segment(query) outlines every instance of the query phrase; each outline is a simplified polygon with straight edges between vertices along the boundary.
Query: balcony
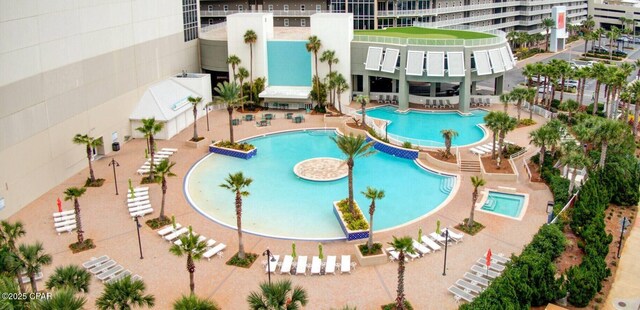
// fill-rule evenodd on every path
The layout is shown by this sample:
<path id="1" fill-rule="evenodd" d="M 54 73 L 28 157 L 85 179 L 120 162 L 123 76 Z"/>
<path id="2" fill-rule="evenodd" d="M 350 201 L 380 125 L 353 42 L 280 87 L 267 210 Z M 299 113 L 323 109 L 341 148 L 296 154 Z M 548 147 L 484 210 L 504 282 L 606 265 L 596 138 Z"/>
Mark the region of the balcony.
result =
<path id="1" fill-rule="evenodd" d="M 298 11 L 300 10 L 288 10 L 258 11 L 254 11 L 252 12 L 272 13 L 276 17 L 308 17 L 314 14 L 319 13 L 330 13 L 330 10 L 321 10 L 319 11 L 311 9 L 313 10 Z M 232 14 L 241 13 L 250 13 L 253 11 L 223 10 L 204 10 L 200 12 L 200 16 L 204 18 L 205 17 L 225 17 Z"/>

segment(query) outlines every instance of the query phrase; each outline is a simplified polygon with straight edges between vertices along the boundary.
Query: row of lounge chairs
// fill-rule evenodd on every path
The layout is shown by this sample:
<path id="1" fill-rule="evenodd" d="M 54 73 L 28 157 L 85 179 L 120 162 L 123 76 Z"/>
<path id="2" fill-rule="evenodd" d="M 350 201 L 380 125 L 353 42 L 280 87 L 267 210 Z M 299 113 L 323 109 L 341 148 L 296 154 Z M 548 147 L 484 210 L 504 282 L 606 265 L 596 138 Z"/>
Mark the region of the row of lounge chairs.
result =
<path id="1" fill-rule="evenodd" d="M 59 236 L 63 232 L 69 232 L 69 233 L 77 228 L 76 217 L 75 210 L 64 211 L 55 213 L 53 213 L 54 227 Z"/>
<path id="2" fill-rule="evenodd" d="M 471 268 L 470 272 L 465 273 L 464 278 L 456 280 L 455 284 L 449 287 L 448 291 L 452 293 L 457 302 L 461 300 L 470 302 L 487 287 L 489 286 L 491 280 L 493 280 L 499 276 L 505 269 L 506 263 L 510 261 L 510 259 L 499 254 L 491 257 L 490 265 L 487 269 L 486 262 L 486 257 L 479 258 Z"/>
<path id="3" fill-rule="evenodd" d="M 448 99 L 425 99 L 425 102 L 424 107 L 427 108 L 441 109 L 450 108 L 454 108 L 456 104 L 451 104 L 450 100 Z"/>
<path id="4" fill-rule="evenodd" d="M 137 171 L 138 175 L 146 174 L 150 173 L 151 160 L 153 160 L 154 165 L 155 165 L 159 164 L 162 160 L 167 159 L 172 155 L 178 151 L 178 149 L 174 148 L 162 148 L 161 150 L 154 153 L 154 158 L 152 159 L 148 159 Z"/>
<path id="5" fill-rule="evenodd" d="M 489 98 L 484 98 L 484 101 L 483 98 L 473 98 L 473 96 L 470 100 L 470 106 L 473 107 L 481 107 L 479 106 L 489 107 L 491 103 Z"/>
<path id="6" fill-rule="evenodd" d="M 428 235 L 422 235 L 421 240 L 417 240 L 413 239 L 413 247 L 416 253 L 405 253 L 406 257 L 405 258 L 406 261 L 410 260 L 412 261 L 417 258 L 422 257 L 432 252 L 440 251 L 445 242 L 449 242 L 449 244 L 462 242 L 465 235 L 447 228 L 444 229 L 449 231 L 449 240 L 446 239 L 444 233 L 440 234 L 433 232 Z M 397 261 L 399 258 L 399 253 L 391 247 L 385 249 L 389 255 L 389 261 Z"/>
<path id="7" fill-rule="evenodd" d="M 479 146 L 477 146 L 470 148 L 470 152 L 476 155 L 478 155 L 482 156 L 491 153 L 493 144 L 494 143 L 490 142 Z M 499 151 L 499 145 L 496 140 L 496 143 L 495 148 L 496 152 Z M 505 144 L 513 144 L 512 142 L 504 140 Z"/>
<path id="8" fill-rule="evenodd" d="M 336 274 L 336 268 L 340 268 L 340 273 L 349 273 L 350 275 L 352 269 L 355 269 L 356 263 L 351 261 L 351 255 L 341 255 L 341 263 L 337 263 L 337 256 L 327 256 L 326 261 L 323 262 L 319 256 L 313 256 L 310 263 L 308 263 L 308 256 L 298 256 L 295 258 L 290 255 L 285 255 L 281 264 L 279 261 L 280 255 L 272 255 L 270 260 L 263 261 L 263 265 L 265 266 L 265 273 L 275 273 L 278 267 L 280 267 L 280 274 L 299 275 L 307 275 L 307 269 L 310 275 L 315 275 Z"/>
<path id="9" fill-rule="evenodd" d="M 132 274 L 131 270 L 125 269 L 122 265 L 117 264 L 115 260 L 111 259 L 106 255 L 104 255 L 97 258 L 93 257 L 88 261 L 82 264 L 83 267 L 93 274 L 96 278 L 104 283 L 112 283 Z M 134 275 L 132 279 L 141 281 L 142 277 L 138 275 Z"/>
<path id="10" fill-rule="evenodd" d="M 175 225 L 168 225 L 157 231 L 158 235 L 168 242 L 173 243 L 177 245 L 181 245 L 182 241 L 180 239 L 181 236 L 188 233 L 189 228 L 185 227 L 178 223 Z M 217 255 L 222 258 L 223 254 L 223 250 L 227 247 L 224 243 L 218 243 L 213 239 L 207 239 L 205 236 L 192 232 L 194 235 L 198 235 L 198 241 L 204 242 L 206 240 L 206 244 L 207 250 L 203 253 L 203 257 L 209 260 L 214 256 Z"/>
<path id="11" fill-rule="evenodd" d="M 131 217 L 136 217 L 143 216 L 149 214 L 153 212 L 149 198 L 148 187 L 139 187 L 131 189 L 130 188 L 127 193 L 127 199 L 128 209 Z"/>

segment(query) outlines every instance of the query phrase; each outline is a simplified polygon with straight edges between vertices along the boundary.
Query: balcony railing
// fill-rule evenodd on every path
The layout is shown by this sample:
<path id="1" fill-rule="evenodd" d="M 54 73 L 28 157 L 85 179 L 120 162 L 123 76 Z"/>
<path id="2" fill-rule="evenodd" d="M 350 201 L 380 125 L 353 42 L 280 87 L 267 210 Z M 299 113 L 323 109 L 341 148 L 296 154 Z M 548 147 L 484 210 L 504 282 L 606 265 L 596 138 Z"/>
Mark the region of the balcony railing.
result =
<path id="1" fill-rule="evenodd" d="M 330 10 L 316 10 L 313 9 L 309 10 L 302 11 L 298 10 L 287 10 L 257 11 L 253 11 L 254 12 L 271 13 L 275 16 L 282 17 L 308 17 L 314 14 L 319 13 L 330 13 Z M 253 12 L 251 11 L 225 10 L 204 10 L 200 12 L 200 17 L 224 17 L 233 14 L 238 13 L 242 13 Z"/>
<path id="2" fill-rule="evenodd" d="M 459 26 L 447 27 L 447 29 L 457 30 L 480 31 L 487 32 L 494 35 L 494 37 L 479 39 L 432 39 L 410 38 L 403 38 L 383 36 L 355 35 L 353 41 L 390 44 L 405 45 L 428 46 L 474 46 L 491 45 L 506 42 L 506 35 L 503 31 L 492 29 L 481 29 L 476 27 L 472 27 L 464 25 L 457 25 Z M 414 23 L 414 26 L 420 27 L 419 23 Z"/>

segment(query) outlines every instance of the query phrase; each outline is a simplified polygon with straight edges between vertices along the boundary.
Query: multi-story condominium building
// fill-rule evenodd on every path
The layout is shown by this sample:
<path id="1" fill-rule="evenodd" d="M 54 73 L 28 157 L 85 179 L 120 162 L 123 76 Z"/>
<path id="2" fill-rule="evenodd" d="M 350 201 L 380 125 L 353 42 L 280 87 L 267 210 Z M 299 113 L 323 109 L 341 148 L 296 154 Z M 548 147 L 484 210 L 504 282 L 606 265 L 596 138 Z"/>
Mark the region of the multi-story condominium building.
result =
<path id="1" fill-rule="evenodd" d="M 587 0 L 334 0 L 322 1 L 304 0 L 298 1 L 284 0 L 201 0 L 201 17 L 203 25 L 212 24 L 223 21 L 227 15 L 238 12 L 255 11 L 272 12 L 276 18 L 274 22 L 276 26 L 309 26 L 309 15 L 318 12 L 354 13 L 354 29 L 378 29 L 387 27 L 410 26 L 419 23 L 426 27 L 453 27 L 457 26 L 470 27 L 481 30 L 526 31 L 530 33 L 542 32 L 541 21 L 551 16 L 551 7 L 556 6 L 566 6 L 568 23 L 578 23 L 587 16 Z"/>
<path id="2" fill-rule="evenodd" d="M 634 20 L 636 27 L 640 21 L 640 0 L 614 0 L 610 1 L 600 0 L 589 0 L 589 15 L 593 16 L 597 26 L 607 28 L 614 26 L 621 28 L 628 26 L 623 24 L 623 18 L 629 20 Z"/>

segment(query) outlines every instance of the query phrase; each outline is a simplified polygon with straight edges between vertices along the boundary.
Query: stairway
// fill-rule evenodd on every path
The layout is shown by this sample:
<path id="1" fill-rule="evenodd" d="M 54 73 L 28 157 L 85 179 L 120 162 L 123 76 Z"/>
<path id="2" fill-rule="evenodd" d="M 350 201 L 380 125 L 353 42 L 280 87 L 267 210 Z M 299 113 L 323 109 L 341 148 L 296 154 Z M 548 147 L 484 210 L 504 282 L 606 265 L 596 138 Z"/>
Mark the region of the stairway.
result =
<path id="1" fill-rule="evenodd" d="M 440 191 L 445 194 L 449 194 L 452 190 L 455 184 L 456 178 L 454 177 L 447 177 L 442 180 L 440 186 Z"/>
<path id="2" fill-rule="evenodd" d="M 480 162 L 477 160 L 461 160 L 461 163 L 460 170 L 466 172 L 474 172 L 478 173 L 481 172 L 480 166 Z"/>

